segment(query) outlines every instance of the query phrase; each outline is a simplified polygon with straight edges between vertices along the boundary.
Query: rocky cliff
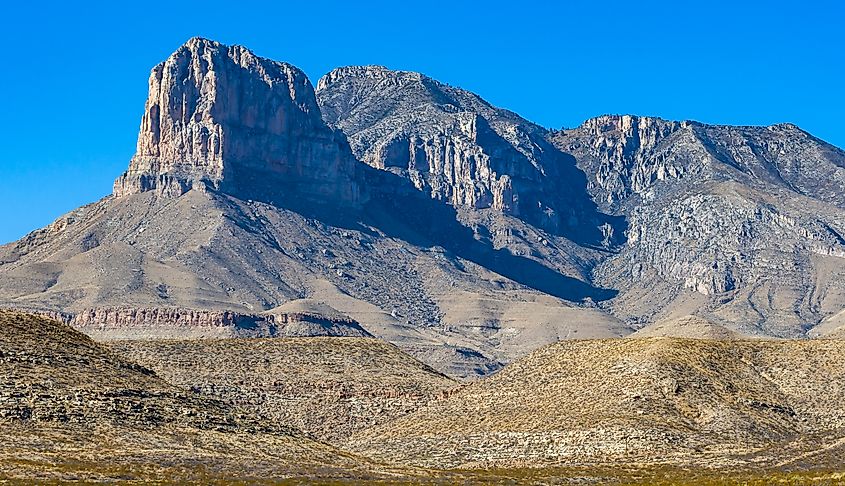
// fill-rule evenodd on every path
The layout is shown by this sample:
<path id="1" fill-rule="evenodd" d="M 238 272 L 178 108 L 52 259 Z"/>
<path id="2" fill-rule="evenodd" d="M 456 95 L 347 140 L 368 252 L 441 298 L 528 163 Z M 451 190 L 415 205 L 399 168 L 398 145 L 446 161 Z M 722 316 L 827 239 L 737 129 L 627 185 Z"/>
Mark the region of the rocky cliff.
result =
<path id="1" fill-rule="evenodd" d="M 303 72 L 291 65 L 262 58 L 242 46 L 226 46 L 203 38 L 193 38 L 152 70 L 149 80 L 149 93 L 141 123 L 136 152 L 127 172 L 115 181 L 114 194 L 118 196 L 153 190 L 161 194 L 179 196 L 199 183 L 244 197 L 293 199 L 294 195 L 350 203 L 360 201 L 359 166 L 352 156 L 343 136 L 335 133 L 322 122 L 311 83 Z"/>
<path id="2" fill-rule="evenodd" d="M 520 218 L 532 224 L 583 242 L 611 244 L 612 238 L 602 238 L 599 228 L 608 223 L 596 210 L 584 191 L 584 175 L 575 168 L 574 159 L 558 150 L 546 140 L 547 130 L 508 111 L 491 105 L 476 94 L 447 85 L 415 72 L 395 71 L 379 66 L 355 66 L 335 69 L 319 80 L 317 87 L 317 96 L 325 121 L 345 132 L 356 156 L 372 166 L 399 174 L 435 199 L 460 207 L 475 209 L 491 208 Z"/>
<path id="3" fill-rule="evenodd" d="M 588 189 L 602 209 L 610 211 L 618 210 L 633 201 L 648 201 L 678 187 L 688 187 L 704 180 L 731 180 L 757 187 L 771 185 L 841 207 L 845 207 L 845 152 L 810 135 L 792 124 L 783 124 L 764 127 L 709 125 L 691 121 L 675 122 L 658 118 L 627 115 L 605 115 L 588 120 L 575 129 L 556 131 L 549 137 L 556 147 L 575 156 L 588 181 Z"/>
<path id="4" fill-rule="evenodd" d="M 237 313 L 239 312 L 160 307 L 144 308 L 118 308 L 101 307 L 85 309 L 76 313 L 41 311 L 42 315 L 65 323 L 99 340 L 123 339 L 178 338 L 268 337 L 321 336 L 372 337 L 356 321 L 344 315 L 297 311 L 270 311 L 259 314 Z"/>
<path id="5" fill-rule="evenodd" d="M 613 304 L 616 314 L 642 323 L 682 302 L 751 334 L 762 333 L 786 337 L 800 335 L 845 303 L 839 279 L 845 267 L 843 195 L 845 191 L 845 153 L 788 124 L 765 127 L 731 127 L 626 115 L 592 118 L 576 129 L 556 132 L 550 138 L 557 147 L 573 155 L 588 178 L 588 189 L 602 210 L 625 216 L 629 224 L 627 245 L 595 269 L 597 280 L 625 290 Z M 685 291 L 703 295 L 703 299 L 684 295 Z"/>

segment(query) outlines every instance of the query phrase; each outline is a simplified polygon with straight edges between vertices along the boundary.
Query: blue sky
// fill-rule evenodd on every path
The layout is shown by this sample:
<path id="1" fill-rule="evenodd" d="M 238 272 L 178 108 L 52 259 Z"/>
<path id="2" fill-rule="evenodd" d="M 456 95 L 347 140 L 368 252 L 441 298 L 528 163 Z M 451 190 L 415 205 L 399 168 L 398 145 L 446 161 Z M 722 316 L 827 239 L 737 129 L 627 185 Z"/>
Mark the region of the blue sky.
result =
<path id="1" fill-rule="evenodd" d="M 589 117 L 605 113 L 628 113 L 729 124 L 795 123 L 824 140 L 845 148 L 845 9 L 839 1 L 712 1 L 706 2 L 594 1 L 378 2 L 217 2 L 41 2 L 36 6 L 7 2 L 0 24 L 4 57 L 0 66 L 0 91 L 4 94 L 0 118 L 0 243 L 14 240 L 74 208 L 105 196 L 133 153 L 150 69 L 191 36 L 200 35 L 229 44 L 242 44 L 264 56 L 293 63 L 303 69 L 314 82 L 332 68 L 343 65 L 382 64 L 392 68 L 420 71 L 445 82 L 475 91 L 493 103 L 548 127 L 575 126 Z"/>

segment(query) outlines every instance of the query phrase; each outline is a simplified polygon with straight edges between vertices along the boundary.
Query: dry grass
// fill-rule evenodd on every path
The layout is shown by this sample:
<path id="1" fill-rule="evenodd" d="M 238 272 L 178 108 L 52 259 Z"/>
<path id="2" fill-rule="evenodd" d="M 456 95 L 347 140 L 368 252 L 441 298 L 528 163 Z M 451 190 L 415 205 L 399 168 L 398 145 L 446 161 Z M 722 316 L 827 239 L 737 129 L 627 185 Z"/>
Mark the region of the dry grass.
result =
<path id="1" fill-rule="evenodd" d="M 49 483 L 106 481 L 187 482 L 222 484 L 309 482 L 332 484 L 367 481 L 388 484 L 840 484 L 845 476 L 845 341 L 718 341 L 658 338 L 567 341 L 544 348 L 489 378 L 463 388 L 387 344 L 367 339 L 237 340 L 114 344 L 123 357 L 58 323 L 28 315 L 0 311 L 0 436 L 0 481 Z M 360 431 L 350 440 L 332 438 L 377 461 L 309 439 L 285 425 L 284 418 L 309 416 Z M 170 376 L 184 386 L 228 390 L 217 397 L 170 384 L 160 376 Z M 394 398 L 409 405 L 399 413 L 388 406 Z M 277 413 L 274 419 L 249 410 L 250 405 Z M 160 375 L 131 361 L 136 358 L 159 370 Z M 409 403 L 409 397 L 427 395 L 426 402 Z"/>
<path id="2" fill-rule="evenodd" d="M 302 434 L 216 400 L 207 399 L 170 385 L 152 372 L 116 356 L 105 347 L 59 323 L 31 315 L 2 311 L 0 315 L 0 433 L 0 476 L 16 480 L 159 480 L 166 479 L 203 480 L 209 477 L 231 479 L 311 477 L 334 478 L 370 478 L 406 476 L 402 469 L 389 468 L 308 438 Z"/>

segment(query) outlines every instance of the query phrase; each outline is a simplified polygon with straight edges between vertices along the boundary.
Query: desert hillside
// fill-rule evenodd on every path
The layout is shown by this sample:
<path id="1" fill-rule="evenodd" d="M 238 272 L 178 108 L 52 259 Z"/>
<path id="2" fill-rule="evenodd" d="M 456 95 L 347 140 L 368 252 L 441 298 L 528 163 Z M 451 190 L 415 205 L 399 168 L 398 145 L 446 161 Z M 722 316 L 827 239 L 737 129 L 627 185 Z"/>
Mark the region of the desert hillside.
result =
<path id="1" fill-rule="evenodd" d="M 440 467 L 545 467 L 578 464 L 671 464 L 729 468 L 787 464 L 806 453 L 819 454 L 830 453 L 827 464 L 834 465 L 833 458 L 841 458 L 841 440 L 845 435 L 845 345 L 840 341 L 757 341 L 652 338 L 634 339 L 567 341 L 545 347 L 486 379 L 477 382 L 406 417 L 354 436 L 347 445 L 353 450 L 384 460 Z"/>
<path id="2" fill-rule="evenodd" d="M 460 385 L 385 342 L 377 339 L 321 337 L 317 338 L 198 340 L 172 341 L 119 341 L 109 345 L 115 353 L 150 368 L 169 382 L 207 397 L 254 411 L 270 422 L 299 429 L 322 441 L 335 441 L 348 437 L 351 433 L 391 421 L 417 409 Z"/>
<path id="3" fill-rule="evenodd" d="M 384 477 L 383 468 L 353 455 L 309 439 L 296 430 L 264 421 L 249 412 L 171 385 L 146 368 L 125 360 L 66 325 L 42 317 L 0 310 L 0 432 L 5 438 L 0 445 L 0 479 L 96 481 L 120 479 L 201 481 L 205 478 L 240 480 L 259 477 L 289 478 L 306 476 L 331 478 Z"/>

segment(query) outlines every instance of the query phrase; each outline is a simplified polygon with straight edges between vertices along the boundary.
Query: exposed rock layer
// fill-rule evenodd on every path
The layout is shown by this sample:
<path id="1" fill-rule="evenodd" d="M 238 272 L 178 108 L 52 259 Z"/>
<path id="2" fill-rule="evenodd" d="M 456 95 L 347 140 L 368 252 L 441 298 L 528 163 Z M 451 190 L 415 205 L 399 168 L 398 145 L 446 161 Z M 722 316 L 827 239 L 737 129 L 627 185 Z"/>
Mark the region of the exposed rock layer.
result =
<path id="1" fill-rule="evenodd" d="M 612 306 L 619 316 L 635 321 L 647 321 L 672 306 L 675 300 L 690 291 L 707 296 L 699 311 L 751 334 L 761 333 L 783 337 L 798 336 L 843 306 L 845 291 L 838 276 L 845 270 L 845 204 L 845 153 L 788 124 L 760 127 L 717 126 L 624 115 L 597 117 L 572 130 L 557 132 L 551 138 L 557 147 L 574 155 L 588 179 L 588 189 L 601 209 L 628 217 L 628 244 L 596 269 L 598 281 L 625 290 Z M 645 299 L 647 292 L 664 294 L 661 299 Z"/>
<path id="2" fill-rule="evenodd" d="M 271 312 L 260 314 L 243 314 L 231 311 L 217 311 L 169 308 L 98 308 L 83 310 L 74 314 L 41 311 L 43 315 L 59 320 L 99 340 L 136 338 L 221 337 L 345 336 L 350 337 L 371 337 L 354 319 L 338 315 L 330 316 L 308 312 Z"/>

